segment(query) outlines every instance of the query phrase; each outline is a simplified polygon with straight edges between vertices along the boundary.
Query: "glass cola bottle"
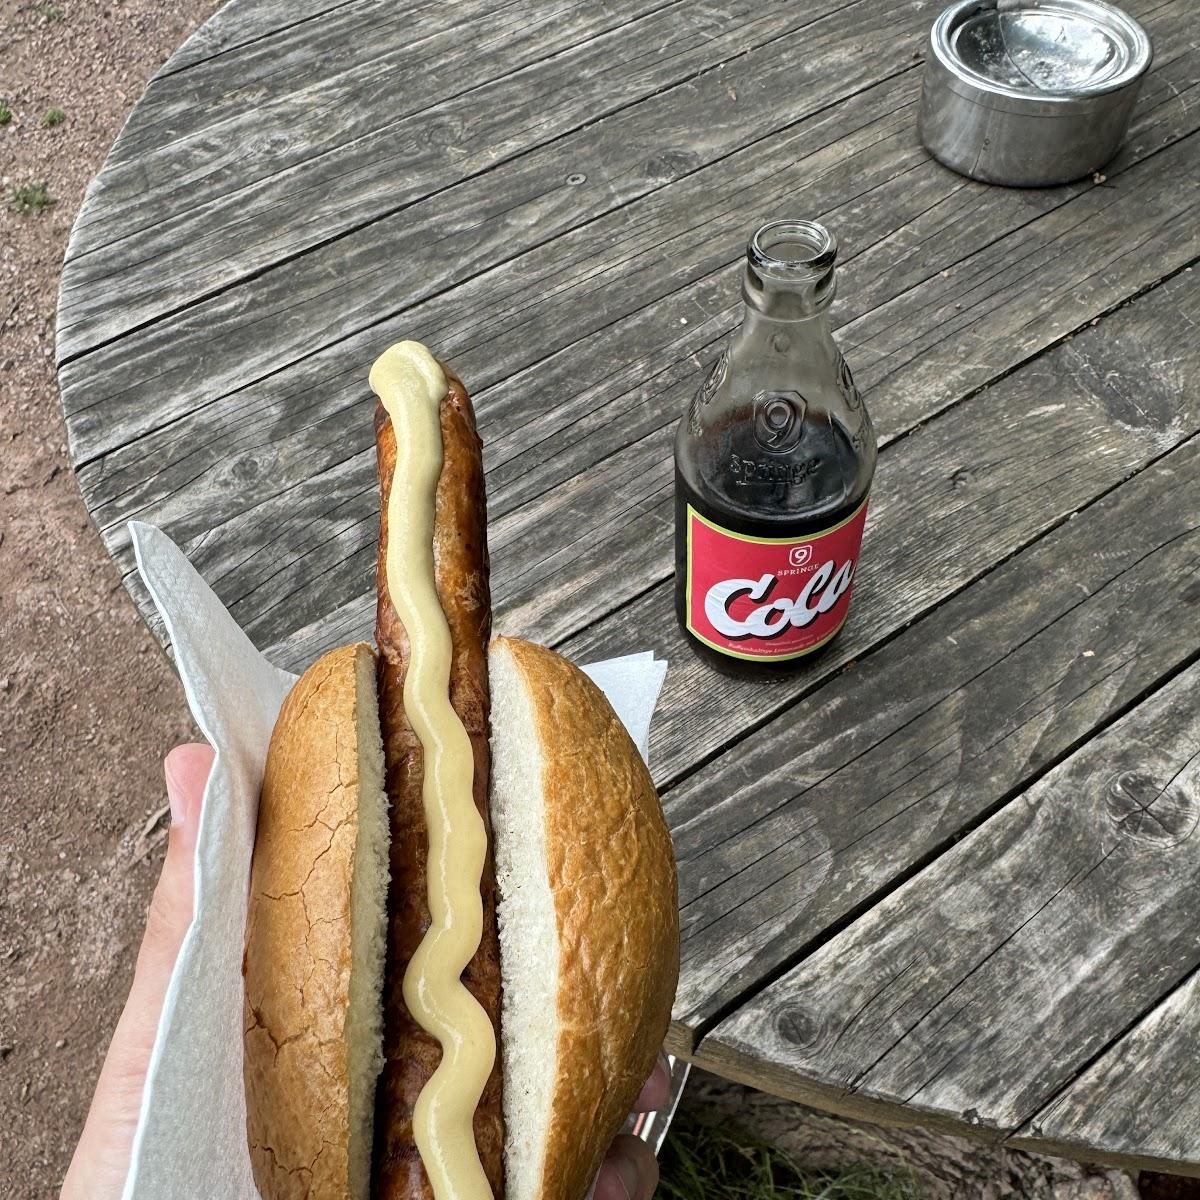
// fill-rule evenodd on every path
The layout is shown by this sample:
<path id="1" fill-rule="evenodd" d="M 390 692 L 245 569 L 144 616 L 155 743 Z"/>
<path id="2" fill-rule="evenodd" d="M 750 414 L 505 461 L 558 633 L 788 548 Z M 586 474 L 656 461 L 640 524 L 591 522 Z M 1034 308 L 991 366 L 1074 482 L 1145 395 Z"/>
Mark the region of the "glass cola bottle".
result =
<path id="1" fill-rule="evenodd" d="M 836 239 L 822 225 L 806 221 L 778 221 L 762 226 L 749 241 L 742 285 L 743 318 L 682 418 L 675 441 L 676 614 L 692 649 L 726 673 L 757 675 L 796 669 L 828 646 L 846 622 L 877 454 L 873 425 L 830 331 L 828 309 L 835 292 Z"/>

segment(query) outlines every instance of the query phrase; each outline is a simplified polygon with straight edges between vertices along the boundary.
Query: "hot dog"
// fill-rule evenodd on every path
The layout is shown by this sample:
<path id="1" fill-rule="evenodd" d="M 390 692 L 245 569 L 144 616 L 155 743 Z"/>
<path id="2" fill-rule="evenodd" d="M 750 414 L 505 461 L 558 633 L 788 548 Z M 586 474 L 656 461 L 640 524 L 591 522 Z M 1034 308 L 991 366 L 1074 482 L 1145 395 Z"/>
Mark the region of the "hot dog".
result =
<path id="1" fill-rule="evenodd" d="M 425 1200 L 433 1195 L 413 1137 L 412 1114 L 418 1096 L 441 1059 L 438 1043 L 415 1022 L 403 1000 L 402 981 L 416 947 L 429 927 L 426 864 L 428 843 L 421 798 L 422 750 L 404 710 L 403 688 L 408 662 L 408 638 L 390 598 L 387 577 L 388 508 L 396 462 L 396 433 L 382 403 L 377 403 L 375 424 L 381 508 L 381 532 L 377 571 L 377 620 L 379 698 L 392 831 L 388 950 L 385 983 L 385 1060 L 377 1098 L 373 1194 L 380 1200 Z M 487 651 L 491 622 L 482 449 L 471 404 L 461 381 L 446 369 L 448 388 L 439 408 L 443 458 L 435 495 L 433 556 L 437 594 L 451 631 L 450 701 L 470 736 L 474 761 L 474 800 L 490 832 Z M 483 936 L 463 981 L 485 1010 L 500 1038 L 500 966 L 495 914 L 495 872 L 489 848 L 482 877 Z M 497 1059 L 474 1117 L 476 1144 L 495 1199 L 502 1199 L 503 1118 L 501 1110 L 500 1065 Z"/>
<path id="2" fill-rule="evenodd" d="M 266 762 L 258 819 L 244 965 L 246 992 L 245 1078 L 251 1167 L 262 1200 L 580 1200 L 654 1059 L 668 1023 L 678 965 L 676 882 L 669 837 L 647 768 L 600 690 L 577 668 L 545 648 L 506 638 L 492 640 L 482 458 L 470 401 L 459 379 L 415 343 L 402 343 L 381 355 L 370 377 L 380 401 L 375 423 L 382 506 L 375 650 L 364 643 L 331 651 L 306 671 L 281 709 Z"/>

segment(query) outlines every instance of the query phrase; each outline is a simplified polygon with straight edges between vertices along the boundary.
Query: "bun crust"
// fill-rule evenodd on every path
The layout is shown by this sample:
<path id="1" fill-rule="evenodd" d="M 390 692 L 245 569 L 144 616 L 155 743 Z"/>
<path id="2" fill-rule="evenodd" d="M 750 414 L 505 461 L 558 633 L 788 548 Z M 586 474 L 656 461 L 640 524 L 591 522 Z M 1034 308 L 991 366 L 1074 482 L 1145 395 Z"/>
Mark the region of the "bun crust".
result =
<path id="1" fill-rule="evenodd" d="M 501 897 L 499 937 L 504 988 L 502 1036 L 507 1200 L 582 1200 L 655 1061 L 668 1027 L 679 965 L 676 870 L 669 835 L 648 769 L 602 692 L 578 668 L 544 647 L 501 637 L 491 643 L 494 844 Z M 273 733 L 263 783 L 251 880 L 245 960 L 245 1078 L 250 1159 L 262 1200 L 368 1200 L 372 1142 L 389 1131 L 372 1129 L 373 1100 L 381 1064 L 388 824 L 372 650 L 363 644 L 336 649 L 313 665 L 287 697 Z"/>
<path id="2" fill-rule="evenodd" d="M 677 883 L 671 840 L 651 777 L 637 749 L 600 689 L 575 666 L 544 646 L 499 637 L 492 642 L 493 724 L 497 770 L 493 788 L 501 787 L 500 758 L 513 731 L 502 729 L 504 714 L 519 706 L 500 693 L 517 674 L 532 714 L 540 758 L 544 824 L 545 862 L 558 930 L 557 1052 L 537 1200 L 578 1200 L 586 1194 L 610 1142 L 624 1122 L 661 1049 L 670 1019 L 679 966 Z M 505 881 L 501 878 L 501 966 L 520 952 L 506 940 Z M 505 1083 L 510 1079 L 509 1057 L 546 1053 L 546 1047 L 505 1046 Z M 497 858 L 507 860 L 497 806 Z M 513 1163 L 509 1158 L 510 1200 L 535 1200 L 512 1192 Z"/>
<path id="3" fill-rule="evenodd" d="M 245 953 L 244 1062 L 248 1138 L 254 1177 L 263 1200 L 345 1200 L 366 1195 L 374 1080 L 380 1065 L 379 992 L 383 950 L 383 897 L 386 886 L 386 812 L 382 789 L 382 759 L 374 685 L 374 654 L 367 644 L 334 649 L 308 669 L 285 699 L 271 739 L 263 781 L 251 877 Z"/>

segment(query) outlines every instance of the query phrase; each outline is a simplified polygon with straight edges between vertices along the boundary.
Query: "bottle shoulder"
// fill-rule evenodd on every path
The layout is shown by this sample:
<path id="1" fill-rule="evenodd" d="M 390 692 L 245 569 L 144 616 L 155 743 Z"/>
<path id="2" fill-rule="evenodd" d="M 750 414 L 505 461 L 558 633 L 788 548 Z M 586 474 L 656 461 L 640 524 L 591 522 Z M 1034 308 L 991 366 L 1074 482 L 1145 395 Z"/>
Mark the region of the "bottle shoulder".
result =
<path id="1" fill-rule="evenodd" d="M 868 412 L 823 313 L 805 321 L 773 321 L 747 309 L 743 322 L 706 373 L 676 431 L 675 456 L 680 476 L 691 494 L 712 507 L 709 518 L 770 525 L 835 520 L 849 506 L 859 504 L 869 489 L 876 460 L 875 436 Z"/>
<path id="2" fill-rule="evenodd" d="M 763 449 L 744 418 L 714 432 L 711 428 L 697 438 L 682 423 L 677 438 L 675 458 L 677 486 L 702 516 L 718 524 L 768 536 L 797 532 L 798 527 L 818 529 L 837 522 L 848 510 L 858 506 L 869 490 L 875 466 L 874 441 L 860 450 L 837 423 L 809 424 L 793 447 L 783 454 Z"/>

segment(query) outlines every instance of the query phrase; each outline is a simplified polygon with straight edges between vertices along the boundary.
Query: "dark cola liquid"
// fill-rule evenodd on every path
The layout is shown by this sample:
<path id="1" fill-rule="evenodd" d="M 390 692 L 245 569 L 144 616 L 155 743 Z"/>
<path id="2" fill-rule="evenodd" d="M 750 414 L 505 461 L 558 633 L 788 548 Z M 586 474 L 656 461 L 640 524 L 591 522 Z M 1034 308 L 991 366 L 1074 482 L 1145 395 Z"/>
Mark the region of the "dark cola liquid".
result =
<path id="1" fill-rule="evenodd" d="M 681 428 L 675 458 L 675 610 L 682 633 L 695 653 L 721 672 L 738 676 L 792 673 L 804 667 L 836 641 L 836 637 L 818 649 L 794 659 L 745 661 L 716 651 L 690 633 L 686 626 L 687 547 L 687 509 L 689 505 L 705 518 L 733 532 L 753 537 L 784 538 L 813 536 L 837 525 L 857 510 L 870 483 L 861 481 L 860 456 L 840 423 L 817 413 L 807 413 L 797 446 L 784 455 L 766 453 L 755 435 L 750 410 L 742 409 L 696 438 Z"/>

